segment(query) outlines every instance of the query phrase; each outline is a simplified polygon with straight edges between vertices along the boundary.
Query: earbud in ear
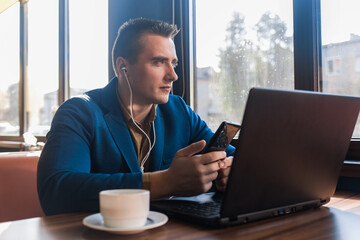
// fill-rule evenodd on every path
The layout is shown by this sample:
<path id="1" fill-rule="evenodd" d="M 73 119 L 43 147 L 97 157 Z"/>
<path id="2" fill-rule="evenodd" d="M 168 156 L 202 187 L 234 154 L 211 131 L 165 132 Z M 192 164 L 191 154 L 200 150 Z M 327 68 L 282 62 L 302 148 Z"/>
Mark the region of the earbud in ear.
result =
<path id="1" fill-rule="evenodd" d="M 127 72 L 126 66 L 124 65 L 122 66 L 121 66 L 120 70 L 124 72 Z"/>

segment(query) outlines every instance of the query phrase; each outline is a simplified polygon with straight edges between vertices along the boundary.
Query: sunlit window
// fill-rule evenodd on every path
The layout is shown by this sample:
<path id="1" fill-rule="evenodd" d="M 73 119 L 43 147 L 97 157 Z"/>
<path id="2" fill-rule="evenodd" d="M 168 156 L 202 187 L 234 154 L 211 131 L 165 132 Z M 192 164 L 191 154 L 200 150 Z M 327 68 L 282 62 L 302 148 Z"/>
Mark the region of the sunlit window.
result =
<path id="1" fill-rule="evenodd" d="M 20 69 L 19 62 L 19 6 L 18 2 L 0 14 L 0 80 L 1 84 L 0 91 L 0 135 L 19 135 L 19 71 Z"/>
<path id="2" fill-rule="evenodd" d="M 58 80 L 59 82 L 58 46 L 59 18 L 58 9 L 59 5 L 57 1 L 39 0 L 28 1 L 28 81 L 25 94 L 25 111 L 28 123 L 28 131 L 35 135 L 44 136 L 48 131 L 54 114 L 58 106 Z"/>
<path id="3" fill-rule="evenodd" d="M 71 97 L 82 93 L 88 90 L 105 86 L 108 82 L 108 1 L 84 0 L 69 0 L 69 5 L 70 53 L 70 95 Z"/>
<path id="4" fill-rule="evenodd" d="M 251 1 L 241 0 L 196 0 L 196 40 L 197 74 L 196 110 L 214 131 L 223 119 L 235 122 L 241 122 L 246 100 L 250 88 L 257 86 L 269 88 L 294 89 L 293 22 L 293 16 L 292 1 L 286 0 L 255 0 Z"/>

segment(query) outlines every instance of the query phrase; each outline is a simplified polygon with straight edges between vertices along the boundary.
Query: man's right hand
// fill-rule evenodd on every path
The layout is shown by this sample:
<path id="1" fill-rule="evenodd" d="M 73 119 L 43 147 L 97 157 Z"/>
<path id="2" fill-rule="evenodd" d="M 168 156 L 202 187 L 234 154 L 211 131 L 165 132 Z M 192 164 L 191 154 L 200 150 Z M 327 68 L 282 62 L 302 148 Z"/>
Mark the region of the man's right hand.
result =
<path id="1" fill-rule="evenodd" d="M 226 158 L 226 153 L 223 151 L 218 151 L 210 152 L 205 154 L 195 155 L 205 147 L 206 142 L 203 140 L 192 144 L 180 150 L 176 153 L 169 169 L 159 172 L 154 172 L 151 177 L 151 198 L 154 199 L 167 196 L 186 196 L 197 195 L 208 191 L 212 186 L 212 182 L 217 178 L 219 169 L 220 169 L 218 160 L 222 160 Z"/>

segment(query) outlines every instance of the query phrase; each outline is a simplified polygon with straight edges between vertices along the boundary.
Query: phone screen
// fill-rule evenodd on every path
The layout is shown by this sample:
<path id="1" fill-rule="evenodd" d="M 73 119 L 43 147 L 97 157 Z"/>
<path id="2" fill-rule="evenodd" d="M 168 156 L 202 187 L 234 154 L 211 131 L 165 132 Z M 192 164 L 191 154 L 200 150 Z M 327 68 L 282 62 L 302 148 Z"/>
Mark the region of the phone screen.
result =
<path id="1" fill-rule="evenodd" d="M 208 143 L 203 152 L 204 153 L 214 151 L 222 151 L 226 149 L 231 142 L 234 137 L 241 127 L 239 124 L 223 121 L 213 136 Z"/>

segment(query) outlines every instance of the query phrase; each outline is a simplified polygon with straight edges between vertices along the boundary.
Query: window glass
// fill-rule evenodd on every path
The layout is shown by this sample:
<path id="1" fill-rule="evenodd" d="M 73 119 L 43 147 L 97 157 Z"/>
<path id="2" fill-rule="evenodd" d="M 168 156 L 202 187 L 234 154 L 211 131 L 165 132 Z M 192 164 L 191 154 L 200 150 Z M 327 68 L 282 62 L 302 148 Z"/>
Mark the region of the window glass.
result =
<path id="1" fill-rule="evenodd" d="M 358 10 L 360 7 L 360 2 L 357 0 L 322 0 L 321 4 L 322 60 L 324 66 L 321 83 L 323 92 L 349 95 L 360 96 L 360 28 L 357 26 L 360 21 L 360 17 Z M 359 118 L 353 136 L 359 138 L 360 136 L 360 120 Z"/>
<path id="2" fill-rule="evenodd" d="M 360 72 L 360 56 L 357 56 L 355 62 L 355 70 L 356 72 Z"/>
<path id="3" fill-rule="evenodd" d="M 251 1 L 241 0 L 196 0 L 196 27 L 197 85 L 195 109 L 208 124 L 211 129 L 215 131 L 223 119 L 235 122 L 241 122 L 249 89 L 256 86 L 269 88 L 294 89 L 293 50 L 293 16 L 292 1 L 286 0 L 255 0 Z"/>
<path id="4" fill-rule="evenodd" d="M 19 135 L 19 71 L 20 67 L 19 60 L 19 11 L 20 5 L 17 3 L 0 14 L 0 83 L 1 81 L 0 90 L 0 135 Z"/>
<path id="5" fill-rule="evenodd" d="M 48 132 L 52 118 L 58 106 L 58 81 L 59 77 L 58 70 L 58 35 L 59 17 L 58 2 L 45 0 L 33 0 L 28 2 L 28 83 L 26 84 L 25 101 L 25 109 L 28 129 L 26 130 L 38 136 L 44 136 Z"/>
<path id="6" fill-rule="evenodd" d="M 70 54 L 70 95 L 71 97 L 82 93 L 88 90 L 105 86 L 108 81 L 108 1 L 84 0 L 71 0 L 69 4 Z"/>

